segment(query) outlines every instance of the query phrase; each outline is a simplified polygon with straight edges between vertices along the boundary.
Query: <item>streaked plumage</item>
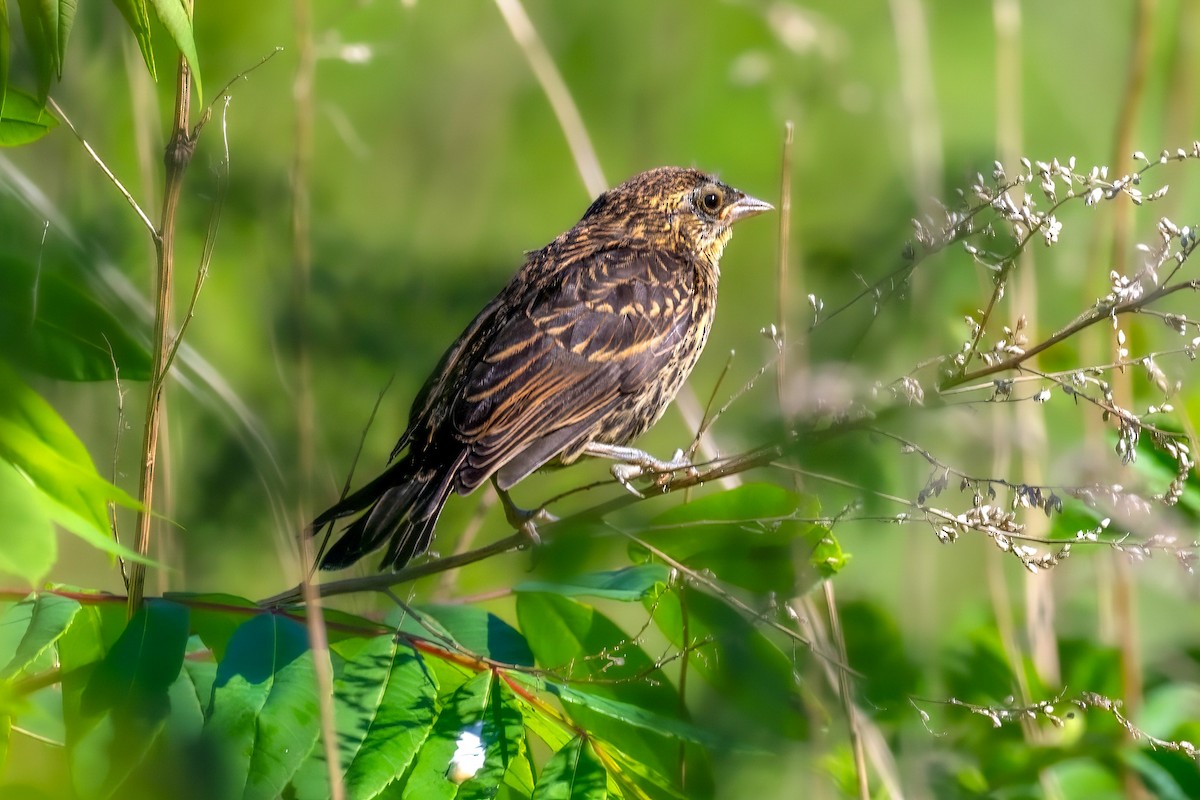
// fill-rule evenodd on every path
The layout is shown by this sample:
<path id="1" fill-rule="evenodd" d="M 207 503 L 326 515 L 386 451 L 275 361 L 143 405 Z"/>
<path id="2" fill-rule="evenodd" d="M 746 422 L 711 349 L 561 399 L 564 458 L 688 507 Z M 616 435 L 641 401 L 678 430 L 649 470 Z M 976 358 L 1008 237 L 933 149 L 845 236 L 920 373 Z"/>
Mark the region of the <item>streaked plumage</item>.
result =
<path id="1" fill-rule="evenodd" d="M 697 170 L 667 167 L 642 173 L 598 197 L 576 226 L 527 256 L 524 265 L 449 348 L 413 402 L 408 425 L 392 453 L 393 464 L 380 476 L 318 516 L 312 528 L 361 512 L 320 562 L 323 569 L 339 569 L 386 545 L 380 568 L 399 568 L 429 545 L 438 516 L 450 492 L 468 494 L 490 478 L 504 491 L 547 462 L 572 463 L 590 443 L 623 445 L 643 433 L 659 419 L 692 370 L 706 342 L 715 311 L 720 258 L 734 222 L 772 208 Z"/>

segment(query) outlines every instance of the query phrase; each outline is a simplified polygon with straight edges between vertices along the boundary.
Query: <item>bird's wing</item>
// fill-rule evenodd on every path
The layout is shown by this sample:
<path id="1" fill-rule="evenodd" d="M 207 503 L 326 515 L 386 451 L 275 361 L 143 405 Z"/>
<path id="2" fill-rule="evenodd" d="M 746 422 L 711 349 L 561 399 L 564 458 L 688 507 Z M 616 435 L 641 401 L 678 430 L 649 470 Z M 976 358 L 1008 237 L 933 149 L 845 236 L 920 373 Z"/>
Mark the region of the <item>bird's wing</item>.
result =
<path id="1" fill-rule="evenodd" d="M 557 270 L 530 296 L 478 354 L 454 400 L 448 419 L 455 438 L 470 447 L 455 487 L 464 492 L 474 488 L 504 466 L 506 484 L 511 484 L 602 427 L 606 414 L 619 413 L 622 401 L 644 389 L 670 366 L 677 344 L 692 331 L 691 265 L 667 252 L 620 246 L 593 253 Z"/>
<path id="2" fill-rule="evenodd" d="M 502 326 L 503 321 L 497 318 L 503 313 L 507 291 L 511 286 L 490 301 L 476 316 L 454 343 L 444 354 L 415 397 L 410 408 L 408 425 L 393 448 L 390 459 L 394 460 L 409 443 L 415 432 L 430 424 L 431 418 L 438 415 L 437 404 L 445 402 L 448 391 L 452 391 L 457 376 L 468 368 L 479 352 L 486 346 L 492 331 Z"/>

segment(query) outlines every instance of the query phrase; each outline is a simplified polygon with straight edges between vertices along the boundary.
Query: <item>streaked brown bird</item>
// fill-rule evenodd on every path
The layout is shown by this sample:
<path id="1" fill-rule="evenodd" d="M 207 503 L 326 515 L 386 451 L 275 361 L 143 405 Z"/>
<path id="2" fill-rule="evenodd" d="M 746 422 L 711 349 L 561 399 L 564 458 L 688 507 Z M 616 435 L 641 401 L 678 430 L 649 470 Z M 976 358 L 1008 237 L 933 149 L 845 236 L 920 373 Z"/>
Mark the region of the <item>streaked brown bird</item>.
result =
<path id="1" fill-rule="evenodd" d="M 673 461 L 660 461 L 626 444 L 650 428 L 662 415 L 694 367 L 708 337 L 716 306 L 720 259 L 734 223 L 773 208 L 696 169 L 665 167 L 643 172 L 597 198 L 575 226 L 526 258 L 524 265 L 449 348 L 412 403 L 408 426 L 395 446 L 389 469 L 315 518 L 313 532 L 342 517 L 359 514 L 320 561 L 323 569 L 341 569 L 386 546 L 380 569 L 398 569 L 429 546 L 437 519 L 451 491 L 466 495 L 491 478 L 514 525 L 529 518 L 508 500 L 507 490 L 544 464 L 569 464 L 584 454 L 613 459 L 613 473 L 624 485 L 645 472 L 666 472 L 688 466 L 679 452 Z"/>

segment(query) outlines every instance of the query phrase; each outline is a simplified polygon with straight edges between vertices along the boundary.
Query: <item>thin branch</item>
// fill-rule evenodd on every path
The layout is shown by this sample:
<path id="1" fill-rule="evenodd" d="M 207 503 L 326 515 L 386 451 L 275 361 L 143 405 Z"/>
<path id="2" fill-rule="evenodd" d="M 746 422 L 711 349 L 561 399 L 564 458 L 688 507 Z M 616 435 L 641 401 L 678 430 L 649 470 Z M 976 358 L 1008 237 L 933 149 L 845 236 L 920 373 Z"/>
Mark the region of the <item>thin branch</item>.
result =
<path id="1" fill-rule="evenodd" d="M 159 232 L 155 225 L 126 188 L 110 169 L 90 144 L 78 131 L 62 109 L 52 97 L 47 97 L 47 103 L 58 117 L 63 121 L 87 152 L 125 199 L 143 223 L 156 242 L 159 238 Z"/>
<path id="2" fill-rule="evenodd" d="M 1124 314 L 1137 312 L 1143 307 L 1181 290 L 1200 290 L 1200 278 L 1178 284 L 1161 287 L 1140 297 L 1110 306 L 1099 305 L 1067 326 L 1061 329 L 1043 341 L 1003 361 L 950 377 L 940 386 L 939 390 L 949 389 L 988 376 L 1017 368 L 1027 360 L 1095 324 Z"/>

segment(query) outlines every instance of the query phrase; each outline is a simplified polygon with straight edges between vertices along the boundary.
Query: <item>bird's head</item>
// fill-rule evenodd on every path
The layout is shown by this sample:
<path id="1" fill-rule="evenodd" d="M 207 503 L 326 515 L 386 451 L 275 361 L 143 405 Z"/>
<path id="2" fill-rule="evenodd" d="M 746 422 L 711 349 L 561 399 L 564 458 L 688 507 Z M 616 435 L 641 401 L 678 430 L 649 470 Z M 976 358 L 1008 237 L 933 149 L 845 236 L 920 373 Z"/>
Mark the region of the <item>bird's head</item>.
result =
<path id="1" fill-rule="evenodd" d="M 740 220 L 772 210 L 773 206 L 729 186 L 711 175 L 692 168 L 662 167 L 638 174 L 597 198 L 580 221 L 586 227 L 620 229 L 630 238 L 645 239 L 704 257 L 715 265 L 730 237 L 732 225 Z"/>

